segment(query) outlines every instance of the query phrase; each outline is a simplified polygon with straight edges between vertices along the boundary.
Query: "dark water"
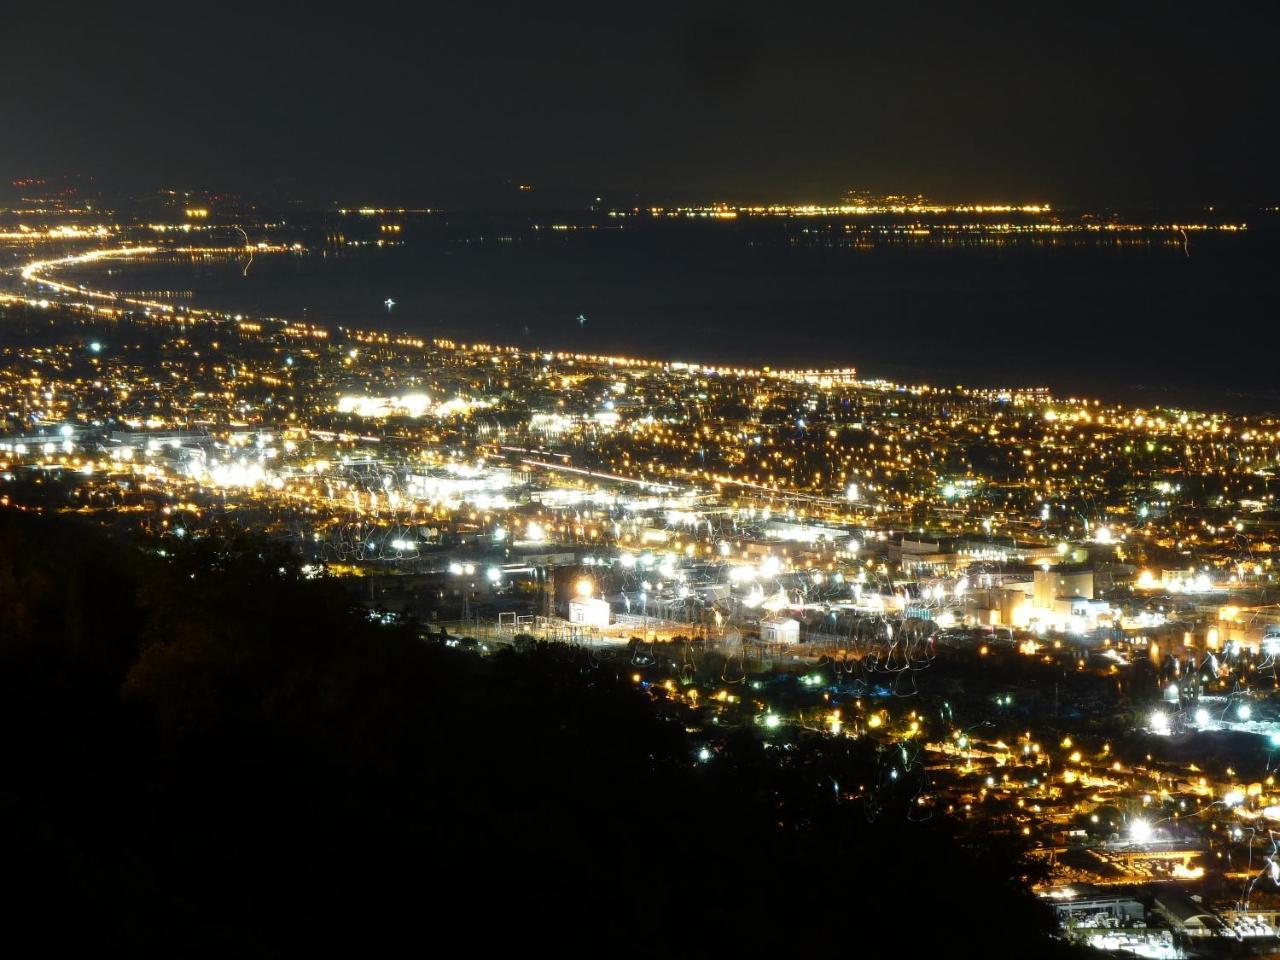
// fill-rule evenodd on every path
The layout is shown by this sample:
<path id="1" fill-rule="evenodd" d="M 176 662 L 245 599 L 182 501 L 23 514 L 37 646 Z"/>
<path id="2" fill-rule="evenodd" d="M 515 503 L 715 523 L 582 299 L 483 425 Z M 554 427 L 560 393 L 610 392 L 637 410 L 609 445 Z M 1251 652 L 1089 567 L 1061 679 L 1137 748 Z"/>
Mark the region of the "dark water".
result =
<path id="1" fill-rule="evenodd" d="M 1280 408 L 1280 302 L 1273 276 L 1280 246 L 1271 231 L 1191 236 L 1188 256 L 1179 238 L 1157 233 L 1131 241 L 1067 238 L 1054 242 L 890 242 L 801 227 L 677 224 L 634 230 L 581 230 L 568 234 L 527 227 L 406 232 L 403 246 L 378 248 L 326 247 L 302 256 L 259 256 L 245 277 L 236 261 L 116 265 L 114 276 L 80 273 L 81 279 L 123 290 L 173 289 L 191 292 L 196 303 L 229 311 L 409 330 L 420 335 L 548 348 L 759 366 L 856 366 L 864 376 L 969 385 L 1048 385 L 1058 392 L 1145 403 L 1260 410 Z"/>

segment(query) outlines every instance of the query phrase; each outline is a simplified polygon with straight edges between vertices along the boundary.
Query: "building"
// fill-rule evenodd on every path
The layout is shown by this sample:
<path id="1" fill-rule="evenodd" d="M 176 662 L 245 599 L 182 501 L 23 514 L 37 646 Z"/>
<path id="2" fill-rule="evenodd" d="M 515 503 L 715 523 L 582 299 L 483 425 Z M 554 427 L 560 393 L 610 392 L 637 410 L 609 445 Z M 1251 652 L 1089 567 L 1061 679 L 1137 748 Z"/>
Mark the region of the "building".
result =
<path id="1" fill-rule="evenodd" d="M 1054 609 L 1058 600 L 1075 598 L 1094 599 L 1094 575 L 1091 569 L 1052 568 L 1047 570 L 1037 569 L 1034 573 L 1033 585 L 1034 607 L 1049 610 Z"/>
<path id="2" fill-rule="evenodd" d="M 1198 896 L 1190 896 L 1174 889 L 1163 889 L 1155 896 L 1154 903 L 1155 909 L 1166 919 L 1173 930 L 1191 937 L 1212 936 L 1223 931 L 1224 925 L 1221 918 L 1213 911 L 1202 904 Z"/>
<path id="3" fill-rule="evenodd" d="M 574 598 L 569 601 L 569 620 L 572 624 L 596 628 L 604 628 L 610 625 L 610 606 L 607 601 L 597 598 Z"/>
<path id="4" fill-rule="evenodd" d="M 791 644 L 799 643 L 799 622 L 791 618 L 769 618 L 761 621 L 760 626 L 761 640 L 766 643 Z"/>
<path id="5" fill-rule="evenodd" d="M 1099 918 L 1104 917 L 1126 924 L 1145 920 L 1145 910 L 1141 902 L 1131 896 L 1090 884 L 1073 884 L 1069 886 L 1053 887 L 1040 894 L 1052 907 L 1060 923 L 1064 925 L 1070 923 L 1086 926 L 1098 925 Z"/>
<path id="6" fill-rule="evenodd" d="M 940 537 L 933 539 L 903 535 L 900 539 L 887 545 L 886 555 L 890 561 L 901 564 L 904 573 L 914 576 L 940 576 L 963 573 L 974 564 L 1036 564 L 1061 561 L 1056 548 L 1044 544 L 1020 543 L 1014 540 Z"/>

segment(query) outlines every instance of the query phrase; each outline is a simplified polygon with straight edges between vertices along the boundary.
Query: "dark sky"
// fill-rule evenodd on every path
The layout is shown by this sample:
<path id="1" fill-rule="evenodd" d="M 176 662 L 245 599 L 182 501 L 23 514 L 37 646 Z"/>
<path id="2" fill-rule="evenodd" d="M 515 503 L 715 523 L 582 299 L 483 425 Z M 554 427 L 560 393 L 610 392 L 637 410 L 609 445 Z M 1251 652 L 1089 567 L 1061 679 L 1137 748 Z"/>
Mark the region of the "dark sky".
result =
<path id="1" fill-rule="evenodd" d="M 598 3 L 319 4 L 31 3 L 5 9 L 0 76 L 0 176 L 93 175 L 103 183 L 257 189 L 267 186 L 318 199 L 407 198 L 444 203 L 508 180 L 532 183 L 550 196 L 830 200 L 850 188 L 923 193 L 945 199 L 1046 199 L 1060 203 L 1275 201 L 1277 64 L 1264 5 L 1203 4 L 1190 13 L 1173 4 L 919 3 Z"/>

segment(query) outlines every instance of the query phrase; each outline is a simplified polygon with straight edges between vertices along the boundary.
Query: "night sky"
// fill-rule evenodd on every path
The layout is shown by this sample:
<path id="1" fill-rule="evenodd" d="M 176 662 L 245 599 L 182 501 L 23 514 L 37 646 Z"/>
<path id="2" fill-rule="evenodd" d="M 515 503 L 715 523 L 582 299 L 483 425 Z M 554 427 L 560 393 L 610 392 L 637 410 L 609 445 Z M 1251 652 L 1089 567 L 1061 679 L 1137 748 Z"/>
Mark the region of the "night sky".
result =
<path id="1" fill-rule="evenodd" d="M 106 184 L 279 191 L 316 200 L 371 195 L 457 203 L 506 183 L 532 182 L 543 197 L 577 203 L 603 193 L 611 198 L 833 200 L 852 187 L 888 192 L 921 192 L 943 200 L 1000 199 L 1087 203 L 1274 201 L 1276 64 L 1262 5 L 1205 4 L 1193 16 L 1170 4 L 875 4 L 733 3 L 555 3 L 345 4 L 338 13 L 323 5 L 72 3 L 8 6 L 0 68 L 0 176 L 93 175 Z"/>

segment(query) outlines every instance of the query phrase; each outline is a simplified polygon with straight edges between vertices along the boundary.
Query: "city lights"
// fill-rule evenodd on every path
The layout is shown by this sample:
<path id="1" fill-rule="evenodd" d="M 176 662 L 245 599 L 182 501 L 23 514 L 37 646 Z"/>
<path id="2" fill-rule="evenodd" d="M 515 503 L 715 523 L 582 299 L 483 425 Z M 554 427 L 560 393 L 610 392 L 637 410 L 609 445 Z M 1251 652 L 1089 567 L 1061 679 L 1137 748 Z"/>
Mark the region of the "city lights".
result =
<path id="1" fill-rule="evenodd" d="M 572 675 L 618 670 L 632 694 L 696 740 L 679 748 L 680 763 L 734 768 L 732 736 L 750 731 L 774 764 L 841 746 L 877 758 L 871 768 L 827 778 L 822 795 L 840 811 L 909 803 L 913 819 L 947 818 L 976 838 L 994 829 L 1044 860 L 1050 890 L 1071 883 L 1177 884 L 1223 877 L 1239 863 L 1215 863 L 1223 841 L 1263 856 L 1262 834 L 1236 831 L 1280 809 L 1272 774 L 1216 748 L 1220 736 L 1255 738 L 1261 757 L 1280 744 L 1270 660 L 1279 650 L 1274 477 L 1280 476 L 1280 419 L 1058 397 L 1042 387 L 970 388 L 871 380 L 852 368 L 733 367 L 487 344 L 227 313 L 138 290 L 118 296 L 90 278 L 177 258 L 246 261 L 244 245 L 195 244 L 219 220 L 211 213 L 134 229 L 123 223 L 73 236 L 23 233 L 3 309 L 19 311 L 30 337 L 0 363 L 0 508 L 65 514 L 133 536 L 163 563 L 235 529 L 295 552 L 302 579 L 325 581 L 370 624 L 403 628 L 405 638 L 481 659 L 558 644 L 580 657 Z M 821 216 L 817 213 L 726 208 L 710 220 Z M 265 242 L 249 250 L 256 258 L 303 256 L 292 242 Z M 132 322 L 148 331 L 145 357 L 123 333 Z"/>

